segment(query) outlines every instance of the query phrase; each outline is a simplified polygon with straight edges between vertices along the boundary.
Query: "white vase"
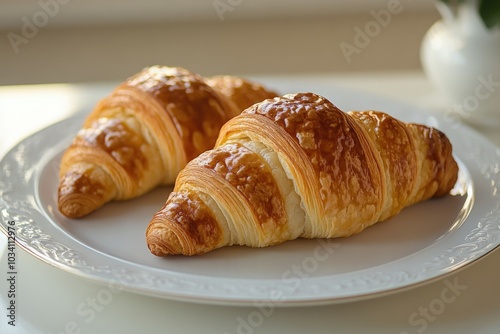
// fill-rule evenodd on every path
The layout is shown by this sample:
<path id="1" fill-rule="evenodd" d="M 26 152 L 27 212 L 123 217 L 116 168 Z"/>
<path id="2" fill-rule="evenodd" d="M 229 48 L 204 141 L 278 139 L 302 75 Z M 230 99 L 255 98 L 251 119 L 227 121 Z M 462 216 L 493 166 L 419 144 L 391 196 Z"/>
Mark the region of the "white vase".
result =
<path id="1" fill-rule="evenodd" d="M 472 0 L 459 6 L 457 13 L 453 13 L 450 9 L 441 3 L 437 4 L 443 18 L 432 26 L 424 37 L 421 47 L 421 60 L 423 68 L 428 78 L 445 100 L 447 105 L 445 117 L 450 121 L 460 120 L 477 125 L 500 128 L 500 28 L 487 29 L 479 16 L 476 1 Z"/>

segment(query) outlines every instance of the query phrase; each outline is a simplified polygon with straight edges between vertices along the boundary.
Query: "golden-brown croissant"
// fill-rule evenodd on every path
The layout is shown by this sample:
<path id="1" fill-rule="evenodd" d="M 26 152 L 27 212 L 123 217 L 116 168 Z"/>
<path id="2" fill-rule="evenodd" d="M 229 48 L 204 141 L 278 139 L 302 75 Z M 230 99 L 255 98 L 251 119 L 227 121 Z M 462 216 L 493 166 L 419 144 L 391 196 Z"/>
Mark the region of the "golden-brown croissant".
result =
<path id="1" fill-rule="evenodd" d="M 146 233 L 147 243 L 151 253 L 160 256 L 171 254 L 196 255 L 228 245 L 267 246 L 298 238 L 326 238 L 350 236 L 377 222 L 393 216 L 409 205 L 432 197 L 445 195 L 452 189 L 457 179 L 458 167 L 452 156 L 452 147 L 446 136 L 439 130 L 421 125 L 404 123 L 382 112 L 368 111 L 344 113 L 325 98 L 311 93 L 300 93 L 267 100 L 250 107 L 224 125 L 219 135 L 215 148 L 204 153 L 190 162 L 179 174 L 174 189 L 162 209 L 153 216 Z"/>
<path id="2" fill-rule="evenodd" d="M 87 119 L 70 146 L 62 157 L 58 195 L 58 204 L 60 212 L 69 217 L 76 218 L 86 215 L 109 201 L 128 199 L 138 196 L 160 184 L 173 184 L 178 173 L 190 159 L 213 147 L 221 126 L 251 104 L 277 95 L 262 86 L 234 76 L 219 76 L 211 78 L 204 78 L 185 69 L 162 66 L 154 66 L 145 69 L 120 85 L 108 96 L 99 102 Z"/>

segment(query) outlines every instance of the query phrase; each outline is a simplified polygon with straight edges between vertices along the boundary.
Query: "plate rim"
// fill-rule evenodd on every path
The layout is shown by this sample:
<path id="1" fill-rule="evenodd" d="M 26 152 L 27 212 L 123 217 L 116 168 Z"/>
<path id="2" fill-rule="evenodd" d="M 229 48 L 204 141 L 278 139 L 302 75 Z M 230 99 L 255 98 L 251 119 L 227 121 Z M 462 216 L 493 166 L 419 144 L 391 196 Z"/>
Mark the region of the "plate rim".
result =
<path id="1" fill-rule="evenodd" d="M 199 288 L 207 288 L 201 281 L 198 289 L 190 285 L 190 291 L 185 290 L 181 292 L 162 289 L 160 285 L 151 283 L 155 278 L 142 275 L 142 283 L 130 279 L 131 273 L 124 268 L 115 268 L 108 266 L 100 266 L 88 265 L 95 270 L 85 270 L 86 260 L 80 257 L 77 251 L 63 248 L 65 245 L 54 239 L 50 245 L 55 246 L 57 254 L 60 258 L 56 260 L 28 242 L 30 238 L 16 242 L 21 248 L 42 261 L 60 269 L 101 284 L 113 284 L 117 282 L 126 290 L 146 295 L 176 300 L 207 304 L 246 306 L 252 305 L 260 301 L 275 288 L 276 279 L 258 279 L 259 283 L 266 283 L 265 287 L 252 291 L 251 296 L 242 297 L 235 293 L 217 297 L 212 294 L 200 294 Z M 334 297 L 330 295 L 310 298 L 304 297 L 294 297 L 294 291 L 288 292 L 287 299 L 279 302 L 276 306 L 299 306 L 341 303 L 355 300 L 371 298 L 396 292 L 425 284 L 453 273 L 464 268 L 491 253 L 500 246 L 500 236 L 493 243 L 481 248 L 482 252 L 475 254 L 452 270 L 448 270 L 416 281 L 403 277 L 399 277 L 399 284 L 393 284 L 392 288 Z M 58 127 L 63 127 L 67 124 L 76 123 L 81 124 L 86 115 L 83 111 L 70 117 L 46 127 L 24 139 L 12 148 L 0 161 L 0 166 L 3 171 L 8 161 L 14 156 L 30 141 Z M 461 123 L 452 125 L 473 137 L 475 141 L 479 141 L 481 148 L 496 149 L 496 167 L 500 156 L 500 149 L 493 144 L 473 129 Z M 437 123 L 438 128 L 446 128 L 448 124 L 440 121 L 434 115 L 423 109 L 406 103 L 385 98 L 384 100 L 401 105 L 409 106 L 413 111 L 419 110 L 421 122 L 427 116 L 427 123 Z M 0 203 L 6 208 L 2 210 L 3 219 L 0 223 L 0 230 L 7 235 L 5 223 L 12 214 L 20 214 L 12 211 L 12 204 L 5 200 L 4 190 L 0 190 Z M 50 241 L 54 236 L 44 234 L 30 217 L 25 217 L 27 228 L 31 227 L 35 230 L 25 232 L 38 234 L 41 239 Z M 176 284 L 175 279 L 183 280 L 190 276 L 200 277 L 196 275 L 183 273 L 176 277 L 170 277 L 164 284 L 172 286 Z M 248 280 L 231 278 L 226 280 L 231 282 L 238 281 L 242 284 L 246 284 Z M 49 219 L 43 209 L 36 207 L 31 209 L 37 210 L 39 214 Z M 370 279 L 377 279 L 383 282 L 388 280 L 382 273 L 379 278 L 375 276 Z M 5 184 L 4 173 L 0 179 L 0 185 Z M 69 252 L 69 257 L 61 257 L 61 252 Z M 25 208 L 14 208 L 22 214 Z M 153 272 L 162 270 L 155 268 L 150 268 Z M 187 282 L 177 282 L 177 287 Z M 495 222 L 500 226 L 500 218 Z M 254 283 L 257 279 L 248 279 Z M 498 205 L 495 212 L 500 212 Z M 399 273 L 403 276 L 411 274 Z M 38 182 L 36 176 L 33 182 Z M 149 287 L 148 280 L 152 280 Z M 314 277 L 308 280 L 313 281 Z M 40 169 L 40 165 L 35 167 Z"/>

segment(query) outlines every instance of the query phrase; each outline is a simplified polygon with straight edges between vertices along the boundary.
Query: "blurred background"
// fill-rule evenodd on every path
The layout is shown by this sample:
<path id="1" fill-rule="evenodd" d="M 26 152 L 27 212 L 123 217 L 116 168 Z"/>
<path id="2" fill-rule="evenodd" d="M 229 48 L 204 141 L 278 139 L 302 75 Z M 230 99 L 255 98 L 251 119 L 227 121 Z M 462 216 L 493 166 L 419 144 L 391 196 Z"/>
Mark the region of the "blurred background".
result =
<path id="1" fill-rule="evenodd" d="M 34 1 L 0 0 L 0 85 L 43 83 L 60 83 L 110 81 L 121 81 L 147 66 L 157 64 L 184 67 L 204 75 L 222 74 L 263 75 L 290 73 L 355 72 L 371 72 L 393 70 L 414 70 L 420 68 L 419 48 L 424 34 L 439 17 L 432 0 L 372 0 L 358 1 L 336 0 L 282 0 L 276 1 L 254 0 L 176 0 L 172 1 L 154 0 L 84 0 L 44 0 Z"/>

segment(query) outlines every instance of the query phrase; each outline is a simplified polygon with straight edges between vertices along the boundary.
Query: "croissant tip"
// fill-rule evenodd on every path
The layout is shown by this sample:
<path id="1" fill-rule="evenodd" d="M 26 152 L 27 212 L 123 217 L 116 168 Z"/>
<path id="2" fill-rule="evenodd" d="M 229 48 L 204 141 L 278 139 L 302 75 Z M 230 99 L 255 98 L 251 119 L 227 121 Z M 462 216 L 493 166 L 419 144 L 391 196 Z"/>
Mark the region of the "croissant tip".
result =
<path id="1" fill-rule="evenodd" d="M 68 218 L 80 218 L 89 214 L 102 206 L 114 197 L 114 190 L 113 185 L 109 180 L 107 175 L 97 166 L 87 166 L 80 164 L 75 164 L 61 175 L 58 190 L 58 207 L 60 212 Z"/>
<path id="2" fill-rule="evenodd" d="M 164 251 L 157 243 L 152 242 L 148 242 L 148 247 L 151 253 L 156 256 L 161 257 L 166 256 L 164 255 L 169 255 L 169 253 Z"/>
<path id="3" fill-rule="evenodd" d="M 64 206 L 59 206 L 59 211 L 65 216 L 69 218 L 80 218 L 84 216 L 81 212 L 80 206 L 76 205 L 68 205 Z"/>
<path id="4" fill-rule="evenodd" d="M 151 228 L 151 223 L 146 232 L 146 241 L 148 248 L 152 254 L 158 256 L 163 256 L 168 255 L 171 253 L 166 249 L 165 244 L 162 240 L 161 233 L 155 228 Z"/>
<path id="5" fill-rule="evenodd" d="M 58 201 L 58 208 L 61 213 L 65 216 L 69 218 L 81 218 L 88 215 L 96 210 L 102 206 L 107 201 L 99 196 L 93 196 L 90 194 L 80 193 L 74 192 L 76 193 L 71 193 L 59 194 Z"/>
<path id="6" fill-rule="evenodd" d="M 178 236 L 170 230 L 165 229 L 160 226 L 156 225 L 155 219 L 153 219 L 147 229 L 146 234 L 146 239 L 147 245 L 149 249 L 152 254 L 157 256 L 178 255 L 194 255 L 187 252 L 182 246 Z"/>
<path id="7" fill-rule="evenodd" d="M 151 236 L 147 236 L 147 245 L 151 253 L 156 256 L 161 257 L 168 255 L 175 255 L 175 253 L 170 251 L 169 247 L 163 242 L 155 235 Z"/>
<path id="8" fill-rule="evenodd" d="M 77 203 L 73 202 L 75 203 L 67 203 L 63 205 L 59 205 L 59 211 L 65 216 L 69 218 L 81 218 L 87 215 L 94 210 L 92 209 L 87 208 L 89 207 L 82 205 L 81 203 Z"/>

